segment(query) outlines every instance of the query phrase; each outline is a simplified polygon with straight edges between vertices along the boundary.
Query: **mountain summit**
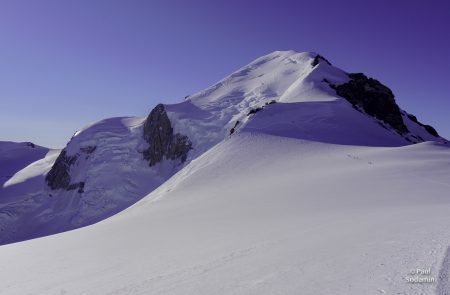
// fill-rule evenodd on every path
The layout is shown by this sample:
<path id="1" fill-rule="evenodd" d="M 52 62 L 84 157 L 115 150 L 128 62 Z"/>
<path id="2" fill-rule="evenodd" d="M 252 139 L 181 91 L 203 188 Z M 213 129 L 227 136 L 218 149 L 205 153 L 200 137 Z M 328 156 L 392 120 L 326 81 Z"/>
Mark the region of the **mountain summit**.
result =
<path id="1" fill-rule="evenodd" d="M 276 51 L 253 61 L 210 87 L 188 97 L 180 103 L 167 105 L 159 104 L 145 117 L 107 119 L 88 126 L 77 132 L 59 154 L 53 151 L 43 158 L 20 169 L 2 185 L 0 203 L 0 243 L 9 243 L 61 232 L 95 223 L 121 211 L 147 195 L 188 164 L 219 143 L 242 134 L 263 134 L 309 141 L 342 145 L 382 147 L 396 147 L 427 141 L 447 143 L 432 127 L 419 122 L 416 117 L 401 109 L 396 103 L 393 92 L 380 82 L 361 73 L 348 73 L 332 65 L 326 58 L 314 53 L 300 53 L 293 51 Z"/>
<path id="2" fill-rule="evenodd" d="M 361 73 L 348 73 L 331 65 L 325 58 L 314 53 L 300 53 L 293 51 L 278 51 L 257 59 L 205 90 L 191 96 L 183 103 L 167 106 L 167 110 L 172 113 L 174 125 L 181 122 L 180 130 L 185 126 L 188 130 L 197 127 L 210 132 L 205 136 L 203 132 L 193 132 L 182 130 L 196 141 L 202 142 L 215 137 L 215 142 L 221 141 L 231 129 L 236 130 L 244 127 L 272 134 L 334 143 L 379 146 L 397 146 L 429 140 L 444 142 L 432 127 L 421 123 L 413 116 L 401 110 L 395 101 L 394 95 L 390 89 L 376 80 L 368 77 Z M 264 109 L 258 116 L 250 116 Z"/>

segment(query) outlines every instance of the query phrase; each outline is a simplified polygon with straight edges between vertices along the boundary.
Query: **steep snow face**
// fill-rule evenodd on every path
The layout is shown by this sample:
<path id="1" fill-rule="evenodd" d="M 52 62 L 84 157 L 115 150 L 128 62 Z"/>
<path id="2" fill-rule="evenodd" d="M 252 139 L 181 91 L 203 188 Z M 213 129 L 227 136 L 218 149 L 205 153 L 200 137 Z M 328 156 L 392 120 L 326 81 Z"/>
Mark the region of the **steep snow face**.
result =
<path id="1" fill-rule="evenodd" d="M 448 250 L 450 235 L 448 229 L 450 205 L 448 179 L 450 172 L 450 150 L 445 144 L 425 143 L 400 147 L 369 147 L 328 144 L 244 131 L 222 142 L 198 158 L 144 199 L 116 216 L 92 226 L 58 235 L 0 247 L 0 264 L 9 266 L 0 268 L 0 294 L 283 294 L 423 294 L 448 294 Z M 430 268 L 434 283 L 413 284 L 407 282 L 411 269 Z"/>
<path id="2" fill-rule="evenodd" d="M 430 140 L 445 142 L 445 139 L 430 134 L 424 127 L 408 118 L 405 111 L 398 119 L 408 126 L 410 132 L 402 134 L 381 120 L 368 115 L 360 108 L 354 107 L 345 99 L 337 95 L 334 86 L 346 83 L 350 80 L 351 75 L 333 66 L 315 53 L 300 53 L 293 51 L 277 51 L 254 61 L 205 90 L 188 97 L 187 101 L 166 107 L 175 128 L 193 140 L 195 149 L 190 155 L 192 160 L 215 144 L 249 124 L 248 128 L 276 135 L 279 130 L 280 135 L 343 144 L 351 144 L 377 146 L 398 146 Z"/>
<path id="3" fill-rule="evenodd" d="M 64 150 L 65 157 L 72 159 L 66 167 L 69 180 L 69 186 L 52 189 L 45 182 L 44 178 L 60 154 L 59 151 L 49 153 L 45 158 L 35 162 L 17 173 L 4 184 L 5 188 L 2 192 L 2 198 L 9 198 L 0 206 L 0 243 L 8 243 L 68 230 L 93 223 L 108 217 L 120 211 L 134 203 L 150 192 L 178 170 L 177 163 L 169 161 L 150 167 L 143 158 L 142 151 L 149 145 L 143 140 L 142 125 L 145 118 L 111 118 L 88 126 L 76 133 Z"/>
<path id="4" fill-rule="evenodd" d="M 69 186 L 55 190 L 49 190 L 49 194 L 60 200 L 58 206 L 62 206 L 64 210 L 70 212 L 70 224 L 74 227 L 86 225 L 100 220 L 110 216 L 134 203 L 160 184 L 174 173 L 173 166 L 169 163 L 150 168 L 147 162 L 143 160 L 142 152 L 147 145 L 143 140 L 142 125 L 145 118 L 111 118 L 97 123 L 77 133 L 70 141 L 65 149 L 66 156 L 72 159 L 67 171 L 70 178 Z"/>
<path id="5" fill-rule="evenodd" d="M 335 83 L 347 82 L 348 78 L 345 72 L 333 67 L 326 63 L 322 62 L 315 66 L 312 65 L 316 54 L 312 53 L 299 53 L 292 51 L 278 51 L 257 59 L 251 63 L 235 72 L 207 89 L 191 96 L 187 98 L 197 106 L 206 110 L 213 110 L 222 109 L 233 105 L 241 110 L 248 111 L 245 107 L 253 107 L 273 99 L 285 102 L 314 101 L 327 101 L 331 99 L 330 96 L 324 96 L 314 84 L 324 78 L 322 73 L 326 72 L 330 82 Z"/>
<path id="6" fill-rule="evenodd" d="M 257 132 L 286 137 L 296 138 L 338 144 L 373 146 L 398 146 L 405 145 L 406 141 L 396 133 L 388 131 L 372 120 L 368 120 L 367 115 L 356 111 L 348 105 L 347 101 L 340 100 L 336 101 L 289 103 L 290 104 L 280 103 L 270 105 L 251 119 L 241 130 L 246 131 Z"/>
<path id="7" fill-rule="evenodd" d="M 331 66 L 324 61 L 313 67 L 313 64 L 316 54 L 312 53 L 298 53 L 294 51 L 278 51 L 257 59 L 248 65 L 242 68 L 205 90 L 188 97 L 186 101 L 178 104 L 167 106 L 171 119 L 174 123 L 176 129 L 185 134 L 195 142 L 192 157 L 194 158 L 229 135 L 231 128 L 237 129 L 249 120 L 249 113 L 265 106 L 272 102 L 290 103 L 305 102 L 325 102 L 341 100 L 329 86 L 322 81 L 326 76 L 330 83 L 344 83 L 349 79 L 344 71 Z"/>

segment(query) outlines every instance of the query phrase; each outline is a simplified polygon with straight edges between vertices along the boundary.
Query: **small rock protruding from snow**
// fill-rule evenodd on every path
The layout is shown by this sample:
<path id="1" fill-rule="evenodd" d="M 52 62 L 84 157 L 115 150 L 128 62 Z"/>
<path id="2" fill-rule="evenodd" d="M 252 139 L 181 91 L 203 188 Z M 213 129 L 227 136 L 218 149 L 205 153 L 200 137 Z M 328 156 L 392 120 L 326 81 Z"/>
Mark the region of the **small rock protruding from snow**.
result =
<path id="1" fill-rule="evenodd" d="M 330 66 L 332 65 L 327 59 L 322 56 L 318 54 L 314 57 L 313 63 L 312 61 L 311 66 L 313 67 L 317 66 L 320 62 L 320 61 L 324 61 L 326 63 Z"/>

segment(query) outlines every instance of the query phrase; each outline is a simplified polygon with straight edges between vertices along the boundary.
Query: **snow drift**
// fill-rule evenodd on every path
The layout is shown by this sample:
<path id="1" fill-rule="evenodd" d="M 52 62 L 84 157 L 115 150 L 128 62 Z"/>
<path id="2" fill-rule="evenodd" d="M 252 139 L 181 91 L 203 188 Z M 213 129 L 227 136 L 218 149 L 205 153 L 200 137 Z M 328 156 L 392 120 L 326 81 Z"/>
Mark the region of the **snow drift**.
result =
<path id="1" fill-rule="evenodd" d="M 369 147 L 329 144 L 247 132 L 242 133 L 222 142 L 195 160 L 141 201 L 118 215 L 92 226 L 58 235 L 0 247 L 0 263 L 9 267 L 0 269 L 1 294 L 296 294 L 433 294 L 437 284 L 410 284 L 405 281 L 411 269 L 430 267 L 437 283 L 440 273 L 447 273 L 449 266 L 442 263 L 450 240 L 448 228 L 450 201 L 448 197 L 448 185 L 450 149 L 443 144 L 427 143 L 401 147 Z"/>
<path id="2" fill-rule="evenodd" d="M 447 179 L 450 171 L 448 143 L 436 131 L 399 107 L 391 90 L 376 80 L 359 73 L 345 73 L 318 54 L 281 51 L 261 57 L 210 87 L 177 104 L 156 106 L 146 118 L 111 118 L 88 126 L 77 132 L 62 151 L 55 151 L 8 176 L 0 192 L 0 242 L 6 244 L 79 228 L 105 219 L 140 201 L 125 211 L 96 225 L 54 236 L 0 247 L 0 262 L 12 267 L 0 271 L 2 282 L 0 294 L 58 294 L 62 293 L 87 294 L 254 294 L 297 294 L 301 289 L 306 294 L 373 294 L 382 293 L 428 294 L 447 291 L 448 270 L 447 259 L 448 233 L 445 228 L 449 203 Z M 411 284 L 406 282 L 409 269 L 432 268 L 435 281 L 430 284 Z"/>

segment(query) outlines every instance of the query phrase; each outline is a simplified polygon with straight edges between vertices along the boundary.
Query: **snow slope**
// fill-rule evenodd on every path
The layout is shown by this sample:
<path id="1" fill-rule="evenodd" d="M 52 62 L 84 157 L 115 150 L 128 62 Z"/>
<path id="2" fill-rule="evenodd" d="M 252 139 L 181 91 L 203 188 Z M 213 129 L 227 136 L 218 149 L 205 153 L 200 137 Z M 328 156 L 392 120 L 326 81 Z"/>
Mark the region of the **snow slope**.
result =
<path id="1" fill-rule="evenodd" d="M 195 149 L 190 158 L 194 158 L 228 136 L 230 129 L 237 125 L 237 130 L 249 123 L 253 129 L 270 124 L 275 129 L 282 129 L 298 138 L 317 140 L 333 143 L 381 146 L 399 146 L 411 143 L 380 121 L 355 110 L 348 101 L 336 94 L 329 84 L 341 84 L 347 82 L 349 78 L 346 72 L 323 61 L 314 66 L 312 64 L 317 54 L 308 52 L 277 51 L 255 60 L 207 89 L 190 96 L 182 103 L 166 106 L 175 129 L 193 140 Z M 442 138 L 432 136 L 421 126 L 404 116 L 403 120 L 415 136 L 420 136 L 423 140 L 446 141 Z M 249 112 L 258 108 L 265 108 L 255 116 L 248 116 Z M 258 126 L 248 122 L 254 119 L 258 121 Z M 270 114 L 265 114 L 266 109 L 270 109 Z M 277 134 L 278 130 L 273 129 L 272 133 Z M 273 106 L 270 102 L 277 102 Z"/>
<path id="2" fill-rule="evenodd" d="M 40 188 L 45 174 L 49 171 L 54 160 L 54 155 L 58 154 L 59 150 L 50 150 L 44 147 L 38 146 L 29 142 L 20 143 L 12 142 L 0 142 L 0 206 L 25 199 L 29 192 L 35 192 Z"/>
<path id="3" fill-rule="evenodd" d="M 0 199 L 8 200 L 0 204 L 0 244 L 10 243 L 70 230 L 92 224 L 116 214 L 144 197 L 180 170 L 186 173 L 185 164 L 195 160 L 216 145 L 243 132 L 252 132 L 332 144 L 369 146 L 374 147 L 398 147 L 421 141 L 447 142 L 443 138 L 430 134 L 422 124 L 412 121 L 403 110 L 402 119 L 410 132 L 406 134 L 400 134 L 389 125 L 352 106 L 347 100 L 339 96 L 331 86 L 348 82 L 350 78 L 346 72 L 333 66 L 313 53 L 300 53 L 293 51 L 278 51 L 257 59 L 210 87 L 191 96 L 181 103 L 164 106 L 174 131 L 188 137 L 193 147 L 189 152 L 185 163 L 166 159 L 151 168 L 143 158 L 143 152 L 150 144 L 143 139 L 143 128 L 146 118 L 111 118 L 87 126 L 74 135 L 63 151 L 71 163 L 69 173 L 71 186 L 51 188 L 43 180 L 59 154 L 53 153 L 18 172 L 3 184 L 0 194 Z"/>
<path id="4" fill-rule="evenodd" d="M 17 172 L 31 163 L 39 159 L 43 158 L 48 151 L 48 149 L 43 147 L 34 145 L 34 144 L 29 142 L 25 143 L 8 142 L 0 141 L 0 163 L 2 164 L 0 167 L 0 182 L 5 182 L 10 178 Z"/>
<path id="5" fill-rule="evenodd" d="M 259 132 L 243 131 L 217 145 L 192 162 L 144 199 L 121 213 L 95 225 L 65 233 L 0 247 L 0 264 L 9 266 L 0 268 L 0 294 L 300 294 L 448 294 L 449 278 L 448 250 L 450 239 L 448 227 L 450 206 L 448 178 L 450 174 L 450 150 L 448 145 L 429 142 L 400 147 L 377 147 L 341 145 L 270 135 Z M 434 283 L 414 284 L 405 282 L 411 269 L 430 268 Z"/>
<path id="6" fill-rule="evenodd" d="M 77 155 L 78 159 L 76 165 L 70 169 L 71 177 L 74 182 L 81 180 L 85 181 L 84 193 L 80 194 L 77 190 L 51 190 L 47 185 L 44 178 L 59 155 L 59 151 L 49 153 L 45 158 L 35 162 L 18 172 L 11 178 L 3 184 L 3 188 L 0 192 L 3 199 L 8 200 L 0 204 L 0 243 L 8 243 L 47 235 L 72 229 L 94 223 L 115 214 L 134 203 L 158 186 L 173 173 L 173 166 L 169 163 L 152 168 L 143 160 L 140 151 L 143 147 L 142 132 L 142 122 L 144 118 L 111 118 L 89 125 L 77 132 L 65 149 L 67 153 Z M 95 147 L 95 152 L 89 151 L 90 147 Z"/>

